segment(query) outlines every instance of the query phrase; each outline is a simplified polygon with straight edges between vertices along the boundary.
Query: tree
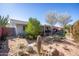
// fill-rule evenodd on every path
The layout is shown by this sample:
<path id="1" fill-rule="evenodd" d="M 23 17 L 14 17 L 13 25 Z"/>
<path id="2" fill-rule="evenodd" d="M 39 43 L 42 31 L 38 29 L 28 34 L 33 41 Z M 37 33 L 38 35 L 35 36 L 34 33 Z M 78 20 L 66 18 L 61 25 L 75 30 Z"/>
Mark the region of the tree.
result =
<path id="1" fill-rule="evenodd" d="M 26 32 L 34 38 L 38 37 L 36 36 L 39 35 L 41 31 L 40 22 L 35 18 L 31 18 L 33 17 L 29 18 L 29 22 L 27 23 L 27 27 L 25 28 L 25 32 Z"/>
<path id="2" fill-rule="evenodd" d="M 61 14 L 63 15 L 59 15 L 58 21 L 64 29 L 65 32 L 68 33 L 69 33 L 71 27 L 72 26 L 68 25 L 72 20 L 71 21 L 71 16 L 66 14 Z"/>
<path id="3" fill-rule="evenodd" d="M 6 17 L 2 16 L 0 16 L 0 27 L 5 27 L 8 23 L 9 16 L 7 15 Z"/>
<path id="4" fill-rule="evenodd" d="M 71 18 L 72 17 L 66 14 L 61 14 L 63 15 L 59 15 L 58 21 L 63 27 L 72 21 Z"/>
<path id="5" fill-rule="evenodd" d="M 71 16 L 70 16 L 66 14 L 60 14 L 53 12 L 55 13 L 50 12 L 52 13 L 48 13 L 46 17 L 46 21 L 51 25 L 51 36 L 52 34 L 52 28 L 56 23 L 60 23 L 58 24 L 61 25 L 64 29 L 65 32 L 66 30 L 66 28 L 71 27 L 67 25 L 73 20 L 71 20 Z"/>
<path id="6" fill-rule="evenodd" d="M 46 17 L 46 21 L 51 25 L 51 36 L 52 34 L 52 27 L 56 24 L 57 20 L 57 13 L 48 13 Z"/>

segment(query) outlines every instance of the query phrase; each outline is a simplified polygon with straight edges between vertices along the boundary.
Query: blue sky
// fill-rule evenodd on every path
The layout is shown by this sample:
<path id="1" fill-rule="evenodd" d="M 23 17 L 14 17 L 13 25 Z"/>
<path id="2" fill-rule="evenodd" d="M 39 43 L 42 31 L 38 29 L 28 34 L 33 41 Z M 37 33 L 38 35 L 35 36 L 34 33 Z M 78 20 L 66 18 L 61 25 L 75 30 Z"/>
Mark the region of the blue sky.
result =
<path id="1" fill-rule="evenodd" d="M 28 21 L 29 17 L 33 17 L 38 19 L 41 23 L 42 24 L 46 24 L 46 18 L 45 20 L 46 13 L 48 13 L 50 11 L 55 12 L 56 10 L 56 12 L 61 14 L 66 13 L 72 16 L 70 17 L 73 19 L 73 23 L 74 22 L 79 19 L 79 4 L 75 3 L 72 4 L 72 3 L 67 4 L 69 3 L 58 3 L 60 4 L 56 3 L 38 3 L 40 4 L 36 3 L 38 4 L 34 3 L 24 3 L 26 4 L 22 3 L 18 4 L 19 3 L 14 4 L 10 3 L 11 4 L 0 4 L 0 15 L 4 16 L 9 15 L 10 17 L 11 18 L 19 20 Z"/>

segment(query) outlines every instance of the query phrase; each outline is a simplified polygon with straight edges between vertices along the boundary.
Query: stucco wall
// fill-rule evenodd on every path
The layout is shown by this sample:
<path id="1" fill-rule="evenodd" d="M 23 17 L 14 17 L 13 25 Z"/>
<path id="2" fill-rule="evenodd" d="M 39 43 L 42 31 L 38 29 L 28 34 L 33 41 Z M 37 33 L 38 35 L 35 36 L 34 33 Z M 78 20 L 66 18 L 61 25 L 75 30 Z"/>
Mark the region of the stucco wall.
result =
<path id="1" fill-rule="evenodd" d="M 20 24 L 16 24 L 16 34 L 22 33 L 23 31 L 23 25 Z"/>
<path id="2" fill-rule="evenodd" d="M 26 23 L 27 22 L 16 20 L 10 19 L 9 21 L 9 25 L 8 23 L 7 27 L 15 28 L 16 35 L 23 32 L 23 27 Z"/>

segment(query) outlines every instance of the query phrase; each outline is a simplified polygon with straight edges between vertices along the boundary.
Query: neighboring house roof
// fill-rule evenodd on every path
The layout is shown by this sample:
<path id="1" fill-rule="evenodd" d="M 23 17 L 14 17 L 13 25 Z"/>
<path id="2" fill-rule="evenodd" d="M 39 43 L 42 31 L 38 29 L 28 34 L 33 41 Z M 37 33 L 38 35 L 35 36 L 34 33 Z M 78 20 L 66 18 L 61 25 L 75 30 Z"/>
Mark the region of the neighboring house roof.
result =
<path id="1" fill-rule="evenodd" d="M 8 24 L 7 23 L 6 27 L 16 27 L 14 26 L 18 24 L 19 25 L 26 25 L 27 21 L 16 20 L 14 19 L 9 19 Z"/>
<path id="2" fill-rule="evenodd" d="M 11 23 L 20 24 L 24 25 L 28 22 L 19 20 L 11 19 L 10 20 Z"/>
<path id="3" fill-rule="evenodd" d="M 47 28 L 51 30 L 51 28 L 53 29 L 57 29 L 60 30 L 64 28 L 62 27 L 52 26 L 52 27 L 48 25 L 42 25 L 42 27 L 41 25 L 42 29 L 47 29 Z"/>
<path id="4" fill-rule="evenodd" d="M 61 28 L 62 29 L 64 27 L 53 26 L 52 27 L 53 28 Z M 47 25 L 41 25 L 42 27 L 46 26 L 44 27 L 49 27 L 49 28 L 52 26 Z"/>

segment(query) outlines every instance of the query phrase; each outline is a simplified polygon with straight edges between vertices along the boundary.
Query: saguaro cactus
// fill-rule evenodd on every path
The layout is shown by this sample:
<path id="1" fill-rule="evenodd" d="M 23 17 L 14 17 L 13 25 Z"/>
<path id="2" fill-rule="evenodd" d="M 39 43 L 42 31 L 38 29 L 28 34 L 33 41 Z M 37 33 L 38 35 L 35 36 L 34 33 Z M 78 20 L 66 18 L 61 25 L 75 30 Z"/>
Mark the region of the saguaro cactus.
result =
<path id="1" fill-rule="evenodd" d="M 42 38 L 40 35 L 38 35 L 37 40 L 37 50 L 39 56 L 40 54 L 41 50 L 41 46 L 42 40 L 41 42 Z"/>

